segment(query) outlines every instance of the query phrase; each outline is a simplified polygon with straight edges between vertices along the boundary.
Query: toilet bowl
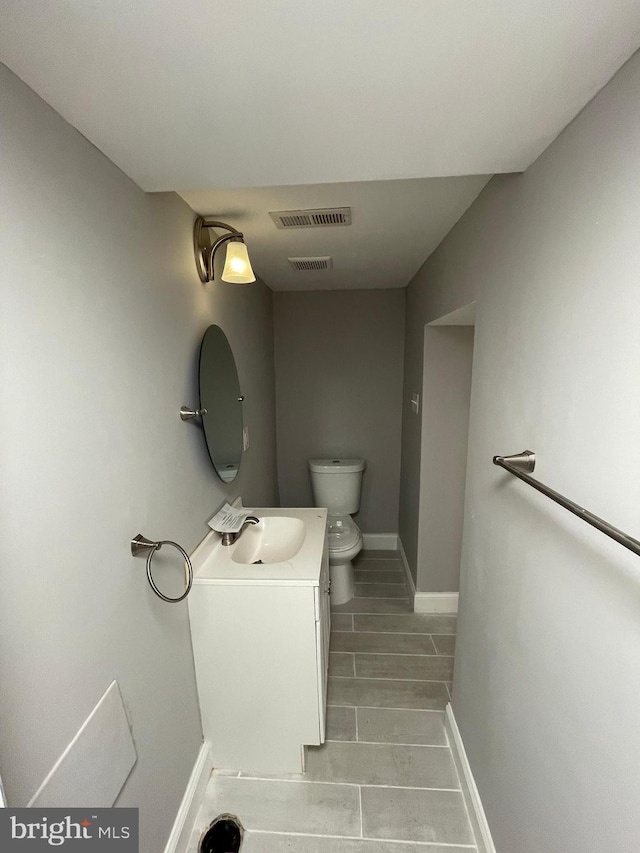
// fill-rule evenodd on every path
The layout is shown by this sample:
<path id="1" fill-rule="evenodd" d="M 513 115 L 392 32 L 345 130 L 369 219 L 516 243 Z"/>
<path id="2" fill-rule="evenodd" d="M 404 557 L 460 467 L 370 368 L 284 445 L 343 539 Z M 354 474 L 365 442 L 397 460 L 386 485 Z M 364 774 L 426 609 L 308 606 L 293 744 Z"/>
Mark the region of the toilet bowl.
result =
<path id="1" fill-rule="evenodd" d="M 315 506 L 328 508 L 328 545 L 331 604 L 336 605 L 347 603 L 353 596 L 355 589 L 353 561 L 362 548 L 364 537 L 350 514 L 357 512 L 359 508 L 362 475 L 365 467 L 365 461 L 361 459 L 313 459 L 308 461 Z"/>
<path id="2" fill-rule="evenodd" d="M 355 586 L 353 560 L 362 549 L 363 537 L 358 527 L 350 516 L 329 516 L 328 523 L 328 534 L 329 568 L 331 584 L 330 591 L 331 603 L 337 605 L 346 603 L 354 596 Z"/>

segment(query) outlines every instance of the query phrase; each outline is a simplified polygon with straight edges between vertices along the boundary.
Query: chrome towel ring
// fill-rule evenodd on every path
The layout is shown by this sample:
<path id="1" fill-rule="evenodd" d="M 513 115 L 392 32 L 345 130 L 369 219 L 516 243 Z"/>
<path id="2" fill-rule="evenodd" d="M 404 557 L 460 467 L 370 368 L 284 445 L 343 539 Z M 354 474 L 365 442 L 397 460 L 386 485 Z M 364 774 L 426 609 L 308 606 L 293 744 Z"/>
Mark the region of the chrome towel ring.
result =
<path id="1" fill-rule="evenodd" d="M 193 581 L 193 568 L 189 557 L 185 550 L 175 542 L 167 540 L 155 541 L 155 542 L 148 539 L 141 534 L 137 534 L 131 541 L 131 552 L 133 556 L 142 556 L 147 555 L 146 564 L 147 579 L 154 593 L 164 601 L 173 603 L 181 601 L 188 595 L 191 589 Z M 151 563 L 153 556 L 164 545 L 170 545 L 176 548 L 183 556 L 185 563 L 185 576 L 186 588 L 184 592 L 181 596 L 172 598 L 163 594 L 156 585 L 151 574 Z"/>

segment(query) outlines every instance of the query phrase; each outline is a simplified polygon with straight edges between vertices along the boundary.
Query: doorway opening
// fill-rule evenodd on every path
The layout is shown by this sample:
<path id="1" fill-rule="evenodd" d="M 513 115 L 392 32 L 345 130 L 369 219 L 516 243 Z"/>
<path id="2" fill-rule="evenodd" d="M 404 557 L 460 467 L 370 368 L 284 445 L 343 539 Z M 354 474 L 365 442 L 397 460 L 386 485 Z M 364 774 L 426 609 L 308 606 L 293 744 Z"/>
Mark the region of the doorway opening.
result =
<path id="1" fill-rule="evenodd" d="M 418 612 L 457 612 L 461 555 L 473 356 L 475 331 L 476 306 L 473 302 L 425 326 L 422 398 L 420 489 L 418 524 L 416 595 L 413 608 Z"/>

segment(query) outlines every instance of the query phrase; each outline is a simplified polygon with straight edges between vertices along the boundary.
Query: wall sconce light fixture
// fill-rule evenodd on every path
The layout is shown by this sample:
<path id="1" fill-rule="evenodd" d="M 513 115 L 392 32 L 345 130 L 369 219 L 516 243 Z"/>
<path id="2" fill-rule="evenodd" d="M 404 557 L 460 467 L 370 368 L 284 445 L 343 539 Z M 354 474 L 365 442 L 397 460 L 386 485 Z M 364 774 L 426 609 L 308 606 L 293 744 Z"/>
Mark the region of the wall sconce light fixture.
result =
<path id="1" fill-rule="evenodd" d="M 250 262 L 243 234 L 232 227 L 222 222 L 198 217 L 194 224 L 194 247 L 196 264 L 200 278 L 203 283 L 214 280 L 214 256 L 218 248 L 223 244 L 227 244 L 226 260 L 221 277 L 223 281 L 240 284 L 250 283 L 256 280 Z M 223 229 L 231 233 L 219 237 L 211 244 L 208 231 L 209 228 Z"/>

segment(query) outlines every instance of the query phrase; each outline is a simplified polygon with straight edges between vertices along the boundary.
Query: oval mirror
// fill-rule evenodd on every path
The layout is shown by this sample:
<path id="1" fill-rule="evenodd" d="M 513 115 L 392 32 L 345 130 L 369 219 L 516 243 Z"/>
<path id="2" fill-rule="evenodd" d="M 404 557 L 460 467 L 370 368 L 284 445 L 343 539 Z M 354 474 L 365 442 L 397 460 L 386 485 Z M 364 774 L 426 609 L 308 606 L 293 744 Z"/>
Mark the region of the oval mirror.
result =
<path id="1" fill-rule="evenodd" d="M 204 334 L 201 346 L 199 368 L 200 408 L 207 411 L 201 416 L 207 448 L 213 465 L 219 477 L 225 482 L 231 483 L 237 475 L 241 463 L 243 444 L 243 430 L 242 399 L 235 360 L 228 340 L 222 329 L 216 325 L 211 325 Z"/>

